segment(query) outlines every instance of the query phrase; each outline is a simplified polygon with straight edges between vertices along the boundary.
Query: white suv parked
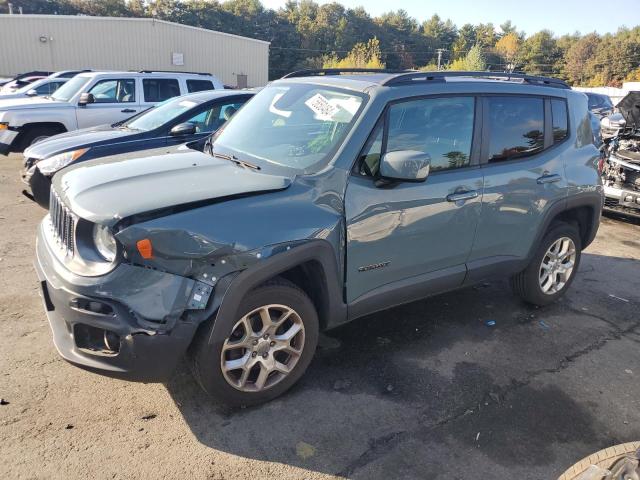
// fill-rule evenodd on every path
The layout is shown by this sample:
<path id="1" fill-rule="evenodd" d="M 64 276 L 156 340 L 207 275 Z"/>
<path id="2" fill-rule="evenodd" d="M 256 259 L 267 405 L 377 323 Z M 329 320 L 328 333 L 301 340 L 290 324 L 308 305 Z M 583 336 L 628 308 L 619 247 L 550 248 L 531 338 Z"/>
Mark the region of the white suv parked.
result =
<path id="1" fill-rule="evenodd" d="M 224 88 L 222 83 L 215 76 L 207 74 L 172 72 L 126 72 L 94 72 L 82 73 L 71 79 L 49 97 L 44 98 L 38 97 L 23 99 L 0 100 L 0 154 L 6 155 L 11 152 L 20 152 L 41 139 L 63 132 L 105 124 L 112 124 L 123 120 L 169 98 L 191 92 Z"/>

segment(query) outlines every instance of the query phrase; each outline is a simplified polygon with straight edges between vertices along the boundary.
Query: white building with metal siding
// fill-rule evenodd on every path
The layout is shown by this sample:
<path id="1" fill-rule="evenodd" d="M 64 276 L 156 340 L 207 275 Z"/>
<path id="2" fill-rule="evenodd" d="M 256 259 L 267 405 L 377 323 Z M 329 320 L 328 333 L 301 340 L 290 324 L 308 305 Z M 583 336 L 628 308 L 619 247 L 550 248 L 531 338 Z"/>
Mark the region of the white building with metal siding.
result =
<path id="1" fill-rule="evenodd" d="M 62 70 L 88 68 L 96 70 L 166 70 L 214 73 L 224 84 L 243 86 L 244 74 L 247 86 L 262 86 L 268 82 L 269 42 L 148 18 L 127 18 L 53 15 L 0 15 L 0 76 L 35 70 L 57 71 Z"/>

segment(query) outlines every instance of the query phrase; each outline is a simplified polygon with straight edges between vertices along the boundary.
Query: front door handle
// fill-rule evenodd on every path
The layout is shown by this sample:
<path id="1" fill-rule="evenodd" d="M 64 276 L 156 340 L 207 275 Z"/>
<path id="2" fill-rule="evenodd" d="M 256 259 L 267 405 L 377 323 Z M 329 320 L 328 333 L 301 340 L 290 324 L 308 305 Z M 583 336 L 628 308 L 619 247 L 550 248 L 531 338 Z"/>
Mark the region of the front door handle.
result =
<path id="1" fill-rule="evenodd" d="M 547 174 L 538 178 L 537 181 L 538 184 L 542 184 L 553 183 L 561 181 L 561 176 L 557 174 Z"/>
<path id="2" fill-rule="evenodd" d="M 446 200 L 449 202 L 454 202 L 470 200 L 478 197 L 478 192 L 474 190 L 470 191 L 457 192 L 447 195 Z"/>
<path id="3" fill-rule="evenodd" d="M 124 109 L 120 111 L 123 113 L 135 113 L 136 111 L 137 110 L 126 108 L 128 109 Z"/>

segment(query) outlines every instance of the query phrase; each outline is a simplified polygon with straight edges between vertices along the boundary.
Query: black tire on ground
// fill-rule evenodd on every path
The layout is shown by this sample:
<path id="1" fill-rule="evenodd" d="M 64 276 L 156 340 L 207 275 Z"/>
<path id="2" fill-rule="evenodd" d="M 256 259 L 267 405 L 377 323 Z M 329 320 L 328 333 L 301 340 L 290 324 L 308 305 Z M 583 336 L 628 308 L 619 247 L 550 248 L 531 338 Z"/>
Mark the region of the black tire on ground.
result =
<path id="1" fill-rule="evenodd" d="M 640 442 L 630 442 L 603 449 L 583 459 L 571 467 L 560 476 L 557 480 L 578 480 L 582 474 L 588 470 L 593 465 L 605 469 L 609 469 L 621 458 L 626 455 L 633 455 L 640 447 Z"/>
<path id="2" fill-rule="evenodd" d="M 248 406 L 263 403 L 279 396 L 295 384 L 304 373 L 313 358 L 318 341 L 319 325 L 317 313 L 312 302 L 305 292 L 291 282 L 281 278 L 276 278 L 254 289 L 242 300 L 237 313 L 233 318 L 219 319 L 214 323 L 211 319 L 202 325 L 188 353 L 188 358 L 194 377 L 205 391 L 215 400 L 231 406 Z M 247 392 L 239 390 L 229 384 L 222 373 L 221 362 L 222 347 L 226 339 L 230 336 L 235 325 L 246 314 L 259 307 L 271 304 L 277 304 L 289 307 L 297 312 L 304 326 L 304 344 L 302 353 L 292 371 L 278 383 L 264 390 L 257 392 Z"/>
<path id="3" fill-rule="evenodd" d="M 33 126 L 35 127 L 30 127 L 22 133 L 19 138 L 19 151 L 23 151 L 30 146 L 44 138 L 52 136 L 62 132 L 62 129 L 51 126 L 45 126 L 41 127 Z"/>
<path id="4" fill-rule="evenodd" d="M 577 227 L 563 222 L 553 224 L 540 243 L 529 264 L 523 271 L 515 275 L 511 279 L 511 286 L 515 294 L 530 304 L 541 306 L 547 305 L 555 301 L 567 292 L 578 270 L 581 257 L 581 241 Z M 565 285 L 557 292 L 553 294 L 548 294 L 543 291 L 540 285 L 539 278 L 540 268 L 542 261 L 548 250 L 554 242 L 563 237 L 568 237 L 574 242 L 576 249 L 576 257 L 571 275 Z"/>

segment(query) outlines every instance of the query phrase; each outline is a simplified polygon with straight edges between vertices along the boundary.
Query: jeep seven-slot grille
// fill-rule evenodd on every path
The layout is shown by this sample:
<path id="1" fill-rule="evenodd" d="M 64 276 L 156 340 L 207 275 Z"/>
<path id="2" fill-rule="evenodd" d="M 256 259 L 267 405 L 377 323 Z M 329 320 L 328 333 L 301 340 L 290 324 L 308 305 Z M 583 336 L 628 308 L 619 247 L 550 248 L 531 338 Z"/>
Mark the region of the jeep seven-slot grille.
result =
<path id="1" fill-rule="evenodd" d="M 73 255 L 74 251 L 74 237 L 75 219 L 71 213 L 62 203 L 52 187 L 50 195 L 50 206 L 49 211 L 50 215 L 50 219 L 54 237 L 60 247 L 64 250 L 67 255 Z"/>

